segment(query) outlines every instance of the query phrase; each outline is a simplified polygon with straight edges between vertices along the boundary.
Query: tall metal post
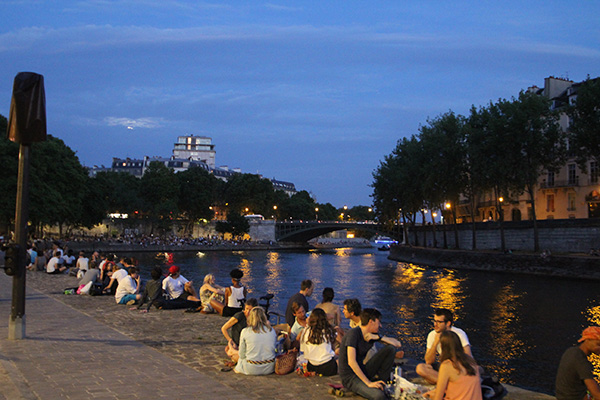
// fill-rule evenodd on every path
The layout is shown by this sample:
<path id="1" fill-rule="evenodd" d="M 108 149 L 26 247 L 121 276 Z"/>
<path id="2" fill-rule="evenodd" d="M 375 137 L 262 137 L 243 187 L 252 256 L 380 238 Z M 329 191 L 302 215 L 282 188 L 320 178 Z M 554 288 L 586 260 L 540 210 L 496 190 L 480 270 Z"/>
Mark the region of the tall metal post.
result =
<path id="1" fill-rule="evenodd" d="M 29 145 L 20 144 L 19 157 L 19 166 L 16 201 L 15 228 L 15 241 L 18 246 L 18 254 L 15 273 L 13 277 L 13 288 L 11 313 L 9 321 L 8 339 L 15 340 L 25 338 L 25 313 L 26 259 L 27 226 L 29 211 L 29 170 L 30 162 L 29 157 L 30 149 Z"/>
<path id="2" fill-rule="evenodd" d="M 29 215 L 29 184 L 30 148 L 32 143 L 39 142 L 46 140 L 46 123 L 45 96 L 43 76 L 32 72 L 21 72 L 15 77 L 7 133 L 8 139 L 20 144 L 19 156 L 18 181 L 16 199 L 15 228 L 15 243 L 10 244 L 16 252 L 16 257 L 12 259 L 12 266 L 4 271 L 13 275 L 13 288 L 11 314 L 9 318 L 8 339 L 18 340 L 25 337 L 26 248 L 27 236 L 27 227 Z"/>

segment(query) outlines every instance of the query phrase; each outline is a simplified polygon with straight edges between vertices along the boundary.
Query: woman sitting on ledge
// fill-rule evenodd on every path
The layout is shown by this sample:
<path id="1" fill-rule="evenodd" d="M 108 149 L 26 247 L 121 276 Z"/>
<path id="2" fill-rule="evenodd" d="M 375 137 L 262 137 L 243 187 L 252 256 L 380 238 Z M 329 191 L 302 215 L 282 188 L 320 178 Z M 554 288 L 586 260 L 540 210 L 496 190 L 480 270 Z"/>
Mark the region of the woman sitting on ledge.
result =
<path id="1" fill-rule="evenodd" d="M 425 393 L 425 397 L 429 397 L 435 400 L 482 400 L 482 391 L 480 381 L 479 368 L 474 359 L 464 352 L 460 339 L 457 334 L 448 330 L 441 333 L 440 339 L 441 351 L 439 374 L 435 390 Z"/>
<path id="2" fill-rule="evenodd" d="M 247 318 L 247 327 L 243 329 L 240 335 L 239 352 L 239 359 L 234 372 L 249 375 L 265 375 L 273 373 L 275 368 L 276 347 L 276 334 L 274 329 L 270 325 L 266 317 L 264 310 L 260 307 L 254 307 L 250 312 Z"/>

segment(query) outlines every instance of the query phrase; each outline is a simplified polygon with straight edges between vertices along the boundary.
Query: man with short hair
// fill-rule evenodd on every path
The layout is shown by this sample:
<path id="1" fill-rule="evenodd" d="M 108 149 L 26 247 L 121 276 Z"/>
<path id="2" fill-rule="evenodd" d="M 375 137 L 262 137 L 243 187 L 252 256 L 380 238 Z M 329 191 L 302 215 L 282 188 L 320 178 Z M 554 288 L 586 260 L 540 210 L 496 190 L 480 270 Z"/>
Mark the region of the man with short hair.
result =
<path id="1" fill-rule="evenodd" d="M 593 370 L 593 366 L 587 358 L 592 354 L 600 355 L 600 327 L 596 326 L 591 326 L 584 330 L 581 337 L 578 341 L 579 345 L 567 349 L 560 360 L 556 380 L 556 396 L 557 400 L 582 400 L 586 396 L 587 392 L 596 400 L 600 399 L 600 387 L 595 380 Z"/>
<path id="2" fill-rule="evenodd" d="M 133 304 L 142 297 L 139 293 L 141 280 L 140 278 L 138 269 L 134 267 L 129 270 L 129 275 L 125 277 L 120 280 L 116 290 L 115 297 L 117 304 L 126 304 L 130 305 Z"/>
<path id="3" fill-rule="evenodd" d="M 435 310 L 433 319 L 434 329 L 428 334 L 427 341 L 427 349 L 425 355 L 425 363 L 418 364 L 415 372 L 431 384 L 437 384 L 439 364 L 436 361 L 436 356 L 441 354 L 440 337 L 442 332 L 449 330 L 457 334 L 463 347 L 464 351 L 467 355 L 472 356 L 471 348 L 468 337 L 463 330 L 453 326 L 453 314 L 449 309 L 440 308 Z"/>
<path id="4" fill-rule="evenodd" d="M 85 252 L 80 250 L 79 255 L 79 256 L 76 263 L 77 275 L 78 278 L 84 277 L 83 276 L 88 271 L 89 267 L 89 260 L 86 256 L 85 258 Z"/>
<path id="5" fill-rule="evenodd" d="M 381 400 L 388 399 L 384 391 L 386 381 L 390 379 L 397 347 L 402 346 L 397 339 L 379 336 L 379 331 L 381 324 L 381 314 L 377 309 L 367 308 L 361 311 L 361 325 L 351 329 L 345 334 L 341 344 L 339 355 L 339 374 L 344 386 L 353 392 L 367 399 Z M 386 344 L 368 361 L 364 362 L 365 356 L 377 340 Z"/>
<path id="6" fill-rule="evenodd" d="M 237 363 L 239 356 L 239 340 L 241 332 L 247 325 L 246 319 L 252 309 L 258 305 L 258 301 L 254 298 L 248 298 L 242 311 L 235 314 L 221 327 L 221 331 L 226 339 L 228 344 L 225 349 L 226 354 L 231 358 L 233 364 Z M 231 334 L 228 332 L 231 331 Z"/>
<path id="7" fill-rule="evenodd" d="M 350 328 L 356 327 L 360 325 L 360 316 L 362 309 L 361 303 L 358 299 L 354 298 L 352 299 L 348 299 L 344 300 L 343 305 L 343 313 L 345 318 L 349 319 Z"/>
<path id="8" fill-rule="evenodd" d="M 200 302 L 200 298 L 196 297 L 195 288 L 194 290 L 192 283 L 180 274 L 180 268 L 174 265 L 169 268 L 169 276 L 164 279 L 162 283 L 162 290 L 168 295 L 170 299 L 176 299 Z"/>
<path id="9" fill-rule="evenodd" d="M 294 311 L 292 307 L 293 303 L 296 303 L 303 306 L 305 311 L 309 312 L 309 306 L 306 297 L 310 297 L 312 295 L 314 288 L 313 282 L 308 279 L 302 281 L 300 291 L 292 296 L 289 300 L 287 304 L 285 316 L 286 322 L 288 325 L 288 331 L 294 324 L 295 320 Z"/>

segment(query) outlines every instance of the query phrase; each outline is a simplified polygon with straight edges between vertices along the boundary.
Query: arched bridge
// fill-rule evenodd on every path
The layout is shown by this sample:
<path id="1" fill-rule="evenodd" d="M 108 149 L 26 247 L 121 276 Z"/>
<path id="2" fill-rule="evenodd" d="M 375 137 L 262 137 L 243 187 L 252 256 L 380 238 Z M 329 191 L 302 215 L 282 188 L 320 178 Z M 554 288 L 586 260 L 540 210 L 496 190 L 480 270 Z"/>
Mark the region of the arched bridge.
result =
<path id="1" fill-rule="evenodd" d="M 375 235 L 379 234 L 388 236 L 400 242 L 402 241 L 402 227 L 394 225 L 393 229 L 381 224 L 366 222 L 348 222 L 326 221 L 277 221 L 275 224 L 275 237 L 278 242 L 304 242 L 327 233 L 340 230 L 358 230 L 370 232 Z"/>

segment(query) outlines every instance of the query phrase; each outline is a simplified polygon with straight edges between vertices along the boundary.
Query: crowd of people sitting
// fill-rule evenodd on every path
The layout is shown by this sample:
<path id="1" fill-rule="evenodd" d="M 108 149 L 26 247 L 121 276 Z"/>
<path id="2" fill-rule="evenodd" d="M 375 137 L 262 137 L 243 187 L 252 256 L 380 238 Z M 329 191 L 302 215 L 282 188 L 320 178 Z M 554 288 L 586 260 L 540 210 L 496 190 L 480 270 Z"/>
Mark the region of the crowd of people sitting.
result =
<path id="1" fill-rule="evenodd" d="M 135 258 L 103 255 L 96 251 L 88 257 L 82 250 L 75 259 L 72 251 L 63 249 L 56 241 L 49 249 L 38 253 L 35 246 L 29 246 L 29 269 L 43 270 L 48 274 L 70 274 L 79 278 L 78 286 L 70 290 L 79 294 L 113 295 L 117 304 L 127 304 L 134 310 L 146 313 L 153 309 L 184 309 L 188 312 L 213 313 L 228 317 L 220 329 L 227 342 L 224 350 L 229 359 L 222 370 L 249 375 L 263 375 L 275 372 L 277 355 L 287 351 L 298 351 L 300 360 L 309 374 L 325 376 L 339 375 L 345 388 L 367 399 L 387 399 L 390 394 L 386 389 L 386 383 L 390 378 L 395 365 L 405 356 L 397 339 L 380 335 L 382 314 L 375 308 L 362 308 L 359 299 L 352 298 L 343 300 L 343 309 L 333 303 L 334 289 L 328 286 L 322 290 L 322 301 L 311 310 L 308 300 L 315 288 L 313 282 L 308 279 L 301 282 L 299 291 L 288 298 L 283 323 L 271 324 L 269 315 L 256 298 L 247 298 L 248 292 L 242 282 L 243 272 L 236 268 L 230 272 L 231 283 L 224 287 L 217 284 L 213 274 L 206 275 L 199 290 L 181 274 L 178 266 L 170 264 L 166 276 L 161 266 L 152 268 L 150 281 L 142 282 Z M 435 310 L 432 321 L 433 328 L 426 337 L 426 349 L 423 362 L 417 365 L 416 372 L 426 382 L 436 387 L 422 395 L 435 400 L 482 400 L 481 378 L 483 370 L 474 359 L 467 333 L 454 325 L 454 316 L 451 310 L 440 308 Z M 586 390 L 600 400 L 600 388 L 593 378 L 592 367 L 586 357 L 592 353 L 600 354 L 600 327 L 590 327 L 583 332 L 580 345 L 568 350 L 561 361 L 557 378 L 557 399 L 581 399 Z M 342 317 L 348 320 L 349 330 L 342 327 Z"/>

